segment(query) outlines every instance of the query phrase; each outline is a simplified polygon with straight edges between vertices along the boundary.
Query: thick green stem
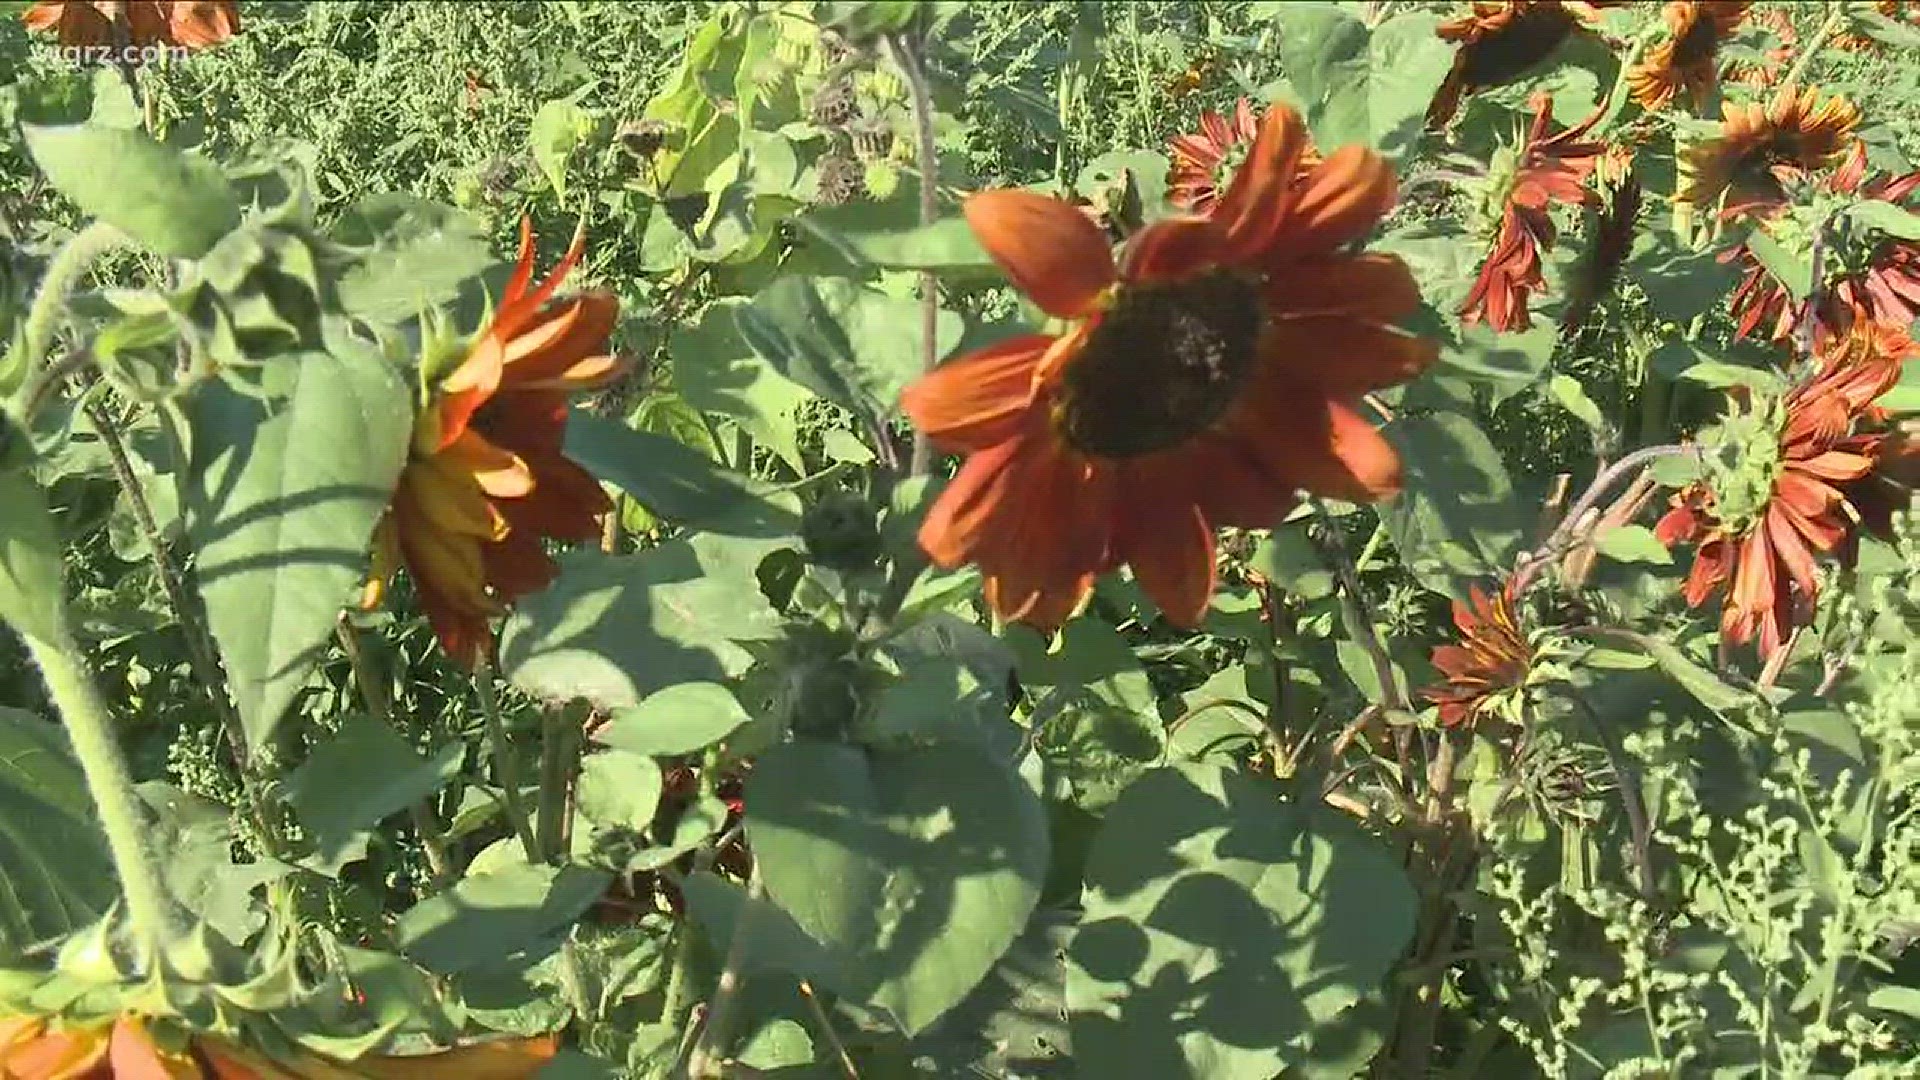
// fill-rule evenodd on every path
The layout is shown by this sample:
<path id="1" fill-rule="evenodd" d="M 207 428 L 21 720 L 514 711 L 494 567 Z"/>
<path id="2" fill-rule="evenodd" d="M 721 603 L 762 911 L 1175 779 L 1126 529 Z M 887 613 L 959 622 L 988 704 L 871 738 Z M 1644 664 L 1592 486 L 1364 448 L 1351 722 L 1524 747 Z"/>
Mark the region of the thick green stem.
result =
<path id="1" fill-rule="evenodd" d="M 1831 35 L 1836 32 L 1847 18 L 1847 3 L 1836 3 L 1831 5 L 1826 17 L 1807 42 L 1803 50 L 1782 83 L 1782 90 L 1797 88 L 1820 49 Z"/>
<path id="2" fill-rule="evenodd" d="M 474 674 L 474 683 L 480 699 L 493 761 L 495 780 L 502 788 L 502 805 L 529 863 L 540 862 L 539 848 L 522 795 L 523 791 L 518 760 L 510 743 L 493 683 L 492 671 L 484 667 Z"/>
<path id="3" fill-rule="evenodd" d="M 910 88 L 912 98 L 920 176 L 919 219 L 923 227 L 933 224 L 937 214 L 936 198 L 940 172 L 934 125 L 934 111 L 930 86 L 915 43 L 904 33 L 887 38 L 887 43 Z M 937 333 L 939 306 L 937 279 L 932 270 L 924 270 L 920 278 L 922 309 L 922 341 L 921 370 L 930 371 L 938 361 Z M 932 446 L 925 433 L 916 431 L 909 468 L 911 475 L 924 475 L 932 470 Z"/>
<path id="4" fill-rule="evenodd" d="M 581 719 L 569 708 L 552 709 L 547 716 L 543 742 L 542 772 L 535 826 L 536 847 L 540 858 L 552 861 L 565 855 L 572 807 L 573 785 L 577 774 L 582 740 Z"/>
<path id="5" fill-rule="evenodd" d="M 122 885 L 132 934 L 143 949 L 154 949 L 171 941 L 175 928 L 173 909 L 148 840 L 151 830 L 114 733 L 110 713 L 83 661 L 80 648 L 63 625 L 54 641 L 22 635 L 65 725 L 105 833 L 114 865 Z"/>
<path id="6" fill-rule="evenodd" d="M 55 373 L 43 369 L 68 296 L 96 260 L 108 253 L 131 242 L 115 227 L 96 221 L 71 238 L 50 261 L 22 328 L 22 340 L 27 360 L 35 374 L 22 389 L 19 400 L 25 403 L 36 403 L 50 388 L 46 383 Z M 57 377 L 64 378 L 64 370 Z"/>
<path id="7" fill-rule="evenodd" d="M 351 622 L 343 618 L 338 625 L 337 634 L 350 663 L 356 684 L 371 715 L 385 726 L 393 727 L 392 704 L 385 684 L 371 668 L 357 633 Z M 443 888 L 451 884 L 455 877 L 442 828 L 430 802 L 423 798 L 409 808 L 410 818 L 422 842 L 434 884 Z"/>

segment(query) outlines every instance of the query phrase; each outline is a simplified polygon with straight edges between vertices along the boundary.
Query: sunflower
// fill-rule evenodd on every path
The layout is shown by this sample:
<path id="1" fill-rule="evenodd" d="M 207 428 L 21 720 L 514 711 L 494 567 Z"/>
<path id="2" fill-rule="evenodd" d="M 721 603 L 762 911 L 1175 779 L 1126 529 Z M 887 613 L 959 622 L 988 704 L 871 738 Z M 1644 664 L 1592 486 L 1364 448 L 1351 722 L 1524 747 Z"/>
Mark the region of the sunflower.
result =
<path id="1" fill-rule="evenodd" d="M 114 16 L 124 13 L 127 44 L 136 48 L 161 44 L 195 51 L 221 43 L 236 34 L 240 24 L 235 0 L 42 0 L 38 0 L 21 16 L 28 30 L 55 30 L 61 46 L 107 46 L 115 43 Z"/>
<path id="2" fill-rule="evenodd" d="M 1777 91 L 1771 102 L 1728 106 L 1718 134 L 1688 147 L 1679 161 L 1680 189 L 1675 201 L 1694 207 L 1709 205 L 1725 196 L 1729 215 L 1780 204 L 1786 199 L 1785 182 L 1840 163 L 1856 141 L 1854 131 L 1861 117 L 1857 107 L 1842 96 L 1822 98 L 1814 88 L 1798 90 L 1789 84 Z"/>
<path id="3" fill-rule="evenodd" d="M 1735 31 L 1746 16 L 1752 0 L 1671 0 L 1662 11 L 1669 35 L 1646 53 L 1645 58 L 1627 73 L 1632 98 L 1650 112 L 1666 108 L 1684 87 L 1700 108 L 1716 83 L 1717 55 L 1720 44 Z"/>
<path id="4" fill-rule="evenodd" d="M 1885 435 L 1855 430 L 1871 402 L 1892 386 L 1900 371 L 1896 363 L 1833 364 L 1777 401 L 1733 412 L 1707 440 L 1707 478 L 1677 493 L 1655 533 L 1668 546 L 1687 541 L 1697 547 L 1685 588 L 1687 603 L 1696 608 L 1730 582 L 1721 617 L 1722 640 L 1737 645 L 1759 636 L 1760 653 L 1770 659 L 1786 641 L 1787 630 L 1810 617 L 1818 586 L 1813 552 L 1833 552 L 1849 538 L 1855 513 L 1843 488 L 1870 475 Z"/>
<path id="5" fill-rule="evenodd" d="M 1460 43 L 1451 68 L 1431 102 L 1425 118 L 1429 129 L 1444 126 L 1453 116 L 1467 93 L 1512 82 L 1545 60 L 1577 29 L 1590 29 L 1596 22 L 1601 8 L 1619 6 L 1625 0 L 1476 0 L 1467 13 L 1438 25 L 1436 32 L 1443 40 Z"/>
<path id="6" fill-rule="evenodd" d="M 1430 660 L 1445 677 L 1445 682 L 1422 691 L 1426 699 L 1438 705 L 1441 725 L 1451 727 L 1469 724 L 1486 714 L 1499 712 L 1513 700 L 1508 695 L 1523 686 L 1534 662 L 1534 650 L 1518 616 L 1514 583 L 1511 579 L 1489 598 L 1477 584 L 1470 588 L 1470 604 L 1453 602 L 1453 618 L 1461 643 L 1436 646 Z"/>
<path id="7" fill-rule="evenodd" d="M 1874 234 L 1864 236 L 1856 250 L 1834 252 L 1842 269 L 1826 278 L 1811 301 L 1809 316 L 1815 320 L 1817 338 L 1844 337 L 1857 319 L 1904 331 L 1920 316 L 1920 241 Z M 1784 341 L 1792 338 L 1804 310 L 1787 289 L 1743 243 L 1724 254 L 1721 261 L 1738 262 L 1743 274 L 1730 299 L 1738 337 L 1764 329 L 1771 340 Z M 1920 170 L 1893 177 L 1866 178 L 1865 145 L 1856 142 L 1844 163 L 1823 184 L 1828 192 L 1905 205 L 1920 188 Z"/>
<path id="8" fill-rule="evenodd" d="M 1910 26 L 1920 26 L 1920 3 L 1913 0 L 1874 0 L 1872 7 L 1879 16 Z M 1848 30 L 1834 35 L 1831 43 L 1842 50 L 1854 52 L 1876 51 L 1881 43 L 1869 35 Z"/>
<path id="9" fill-rule="evenodd" d="M 1169 173 L 1168 199 L 1176 206 L 1202 216 L 1211 212 L 1226 184 L 1240 167 L 1258 131 L 1259 120 L 1249 99 L 1242 98 L 1237 101 L 1231 117 L 1206 111 L 1201 114 L 1201 131 L 1177 136 L 1169 143 L 1173 163 Z M 1321 163 L 1321 158 L 1309 139 L 1301 155 L 1298 167 L 1302 175 Z"/>
<path id="10" fill-rule="evenodd" d="M 570 392 L 602 386 L 624 372 L 626 364 L 606 351 L 619 306 L 612 294 L 598 290 L 550 303 L 552 294 L 582 254 L 580 235 L 547 280 L 530 291 L 534 249 L 530 221 L 523 219 L 518 263 L 490 323 L 417 417 L 410 458 L 375 537 L 375 572 L 362 602 L 377 607 L 393 570 L 405 565 L 443 648 L 456 662 L 475 667 L 492 646 L 488 620 L 516 598 L 548 585 L 558 570 L 542 544 L 545 539 L 589 540 L 599 536 L 598 518 L 612 507 L 599 483 L 562 453 Z"/>
<path id="11" fill-rule="evenodd" d="M 1278 106 L 1265 114 L 1245 162 L 1209 216 L 1163 219 L 1134 235 L 1118 265 L 1100 232 L 1066 202 L 1031 192 L 1004 190 L 975 194 L 964 206 L 970 227 L 1019 289 L 1064 326 L 1058 334 L 1024 334 L 946 363 L 907 388 L 900 399 L 911 420 L 940 446 L 969 455 L 920 527 L 919 541 L 939 566 L 979 565 L 989 603 L 1003 619 L 1056 628 L 1079 605 L 1098 574 L 1125 564 L 1173 623 L 1191 626 L 1201 618 L 1214 586 L 1215 526 L 1265 527 L 1278 520 L 1299 488 L 1352 501 L 1371 501 L 1398 490 L 1398 457 L 1360 410 L 1361 394 L 1409 380 L 1433 361 L 1436 348 L 1392 325 L 1420 303 L 1413 276 L 1396 257 L 1350 251 L 1392 207 L 1397 189 L 1387 163 L 1367 148 L 1348 146 L 1300 176 L 1307 135 L 1298 111 Z"/>
<path id="12" fill-rule="evenodd" d="M 504 1040 L 419 1056 L 371 1056 L 350 1062 L 304 1053 L 294 1060 L 272 1059 L 215 1037 L 166 1031 L 159 1037 L 148 1018 L 129 1013 L 95 1024 L 68 1024 L 31 1015 L 0 1019 L 0 1077 L 28 1080 L 356 1080 L 524 1080 L 539 1073 L 558 1048 L 552 1037 Z"/>
<path id="13" fill-rule="evenodd" d="M 1548 209 L 1552 204 L 1585 205 L 1597 202 L 1597 195 L 1587 186 L 1607 146 L 1583 138 L 1600 113 L 1549 137 L 1547 133 L 1552 121 L 1552 98 L 1537 93 L 1530 102 L 1535 117 L 1518 150 L 1496 156 L 1488 200 L 1498 206 L 1500 225 L 1490 251 L 1459 313 L 1464 323 L 1485 322 L 1499 332 L 1531 326 L 1527 305 L 1531 293 L 1544 287 L 1540 253 L 1551 248 L 1557 235 Z"/>

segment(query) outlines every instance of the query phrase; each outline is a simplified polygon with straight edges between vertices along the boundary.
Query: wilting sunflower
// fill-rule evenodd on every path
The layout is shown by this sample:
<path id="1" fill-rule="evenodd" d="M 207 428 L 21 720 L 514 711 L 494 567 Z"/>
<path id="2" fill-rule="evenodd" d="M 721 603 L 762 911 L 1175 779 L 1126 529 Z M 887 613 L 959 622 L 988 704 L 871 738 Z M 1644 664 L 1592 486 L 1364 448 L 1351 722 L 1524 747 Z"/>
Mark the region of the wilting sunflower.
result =
<path id="1" fill-rule="evenodd" d="M 375 538 L 375 573 L 363 602 L 376 607 L 393 570 L 404 564 L 444 650 L 464 666 L 475 666 L 492 646 L 489 620 L 514 599 L 548 585 L 558 570 L 542 544 L 546 539 L 589 540 L 599 536 L 598 518 L 612 507 L 599 483 L 562 453 L 570 393 L 604 385 L 624 372 L 624 362 L 608 353 L 608 338 L 619 312 L 615 296 L 599 290 L 548 303 L 583 251 L 580 235 L 546 281 L 531 290 L 534 248 L 530 221 L 523 219 L 518 263 L 490 323 L 435 391 L 417 418 L 410 459 Z"/>
<path id="2" fill-rule="evenodd" d="M 1429 128 L 1440 128 L 1452 118 L 1467 93 L 1510 83 L 1550 57 L 1574 31 L 1595 25 L 1601 8 L 1619 6 L 1625 0 L 1476 0 L 1467 13 L 1438 25 L 1436 33 L 1445 40 L 1460 43 L 1453 64 L 1430 104 L 1425 118 Z"/>
<path id="3" fill-rule="evenodd" d="M 1910 26 L 1920 26 L 1920 3 L 1913 0 L 1874 0 L 1872 7 L 1878 15 Z M 1881 42 L 1865 34 L 1847 30 L 1833 36 L 1831 44 L 1843 50 L 1857 52 L 1877 50 Z"/>
<path id="4" fill-rule="evenodd" d="M 1725 197 L 1728 214 L 1777 205 L 1787 199 L 1784 183 L 1841 163 L 1855 142 L 1854 131 L 1861 117 L 1857 107 L 1842 96 L 1822 98 L 1814 88 L 1798 89 L 1791 85 L 1782 87 L 1769 103 L 1729 104 L 1718 134 L 1688 147 L 1679 161 L 1680 191 L 1675 200 L 1692 207 L 1704 207 Z"/>
<path id="5" fill-rule="evenodd" d="M 1662 11 L 1669 36 L 1647 51 L 1643 59 L 1627 74 L 1632 97 L 1650 112 L 1666 108 L 1684 88 L 1700 108 L 1716 82 L 1719 44 L 1734 32 L 1746 16 L 1752 0 L 1671 0 Z"/>
<path id="6" fill-rule="evenodd" d="M 195 51 L 221 43 L 239 31 L 239 17 L 235 0 L 38 0 L 21 16 L 28 30 L 55 30 L 60 44 L 68 46 L 94 46 L 115 44 L 114 15 L 124 13 L 128 46 L 166 45 Z"/>
<path id="7" fill-rule="evenodd" d="M 1175 205 L 1198 215 L 1210 214 L 1221 192 L 1242 164 L 1259 128 L 1259 119 L 1250 100 L 1243 97 L 1237 101 L 1231 117 L 1206 111 L 1201 114 L 1201 131 L 1177 136 L 1169 142 L 1173 163 L 1169 173 L 1168 199 Z M 1302 153 L 1298 168 L 1303 174 L 1320 164 L 1321 158 L 1310 139 Z"/>
<path id="8" fill-rule="evenodd" d="M 1817 338 L 1844 337 L 1857 319 L 1878 323 L 1904 332 L 1920 315 L 1920 242 L 1876 233 L 1862 235 L 1853 250 L 1828 250 L 1829 261 L 1840 268 L 1823 281 L 1809 302 Z M 1738 336 L 1746 336 L 1764 328 L 1771 339 L 1785 341 L 1793 336 L 1805 309 L 1744 244 L 1729 250 L 1721 259 L 1740 264 L 1744 275 L 1730 298 Z M 1894 177 L 1883 176 L 1867 181 L 1865 145 L 1856 142 L 1843 165 L 1823 182 L 1829 192 L 1904 205 L 1920 190 L 1920 170 Z"/>
<path id="9" fill-rule="evenodd" d="M 1708 478 L 1677 493 L 1655 531 L 1668 547 L 1683 541 L 1697 545 L 1693 565 L 1684 589 L 1689 606 L 1698 606 L 1730 582 L 1721 617 L 1722 639 L 1732 645 L 1758 638 L 1761 655 L 1770 659 L 1784 644 L 1788 630 L 1810 618 L 1818 586 L 1814 552 L 1834 552 L 1851 534 L 1855 513 L 1842 488 L 1871 474 L 1885 435 L 1855 430 L 1870 403 L 1894 384 L 1900 368 L 1890 364 L 1833 365 L 1778 399 L 1735 409 L 1705 441 Z"/>
<path id="10" fill-rule="evenodd" d="M 964 206 L 971 228 L 1019 289 L 1064 326 L 1059 333 L 1022 335 L 947 363 L 910 386 L 901 397 L 906 413 L 936 444 L 969 457 L 928 513 L 918 537 L 940 566 L 980 565 L 990 606 L 1003 618 L 1052 628 L 1070 616 L 1100 573 L 1125 564 L 1172 622 L 1191 626 L 1201 618 L 1214 586 L 1215 526 L 1265 527 L 1280 519 L 1299 488 L 1352 501 L 1377 499 L 1398 489 L 1398 457 L 1361 411 L 1361 394 L 1409 380 L 1433 361 L 1435 348 L 1392 325 L 1419 305 L 1418 286 L 1395 257 L 1350 251 L 1394 204 L 1397 186 L 1385 161 L 1366 148 L 1347 146 L 1302 177 L 1298 169 L 1307 137 L 1298 111 L 1278 106 L 1265 114 L 1249 155 L 1209 217 L 1165 218 L 1134 235 L 1117 267 L 1105 237 L 1070 204 L 1035 193 L 1004 189 L 974 195 Z"/>
<path id="11" fill-rule="evenodd" d="M 1554 203 L 1585 206 L 1598 200 L 1588 185 L 1606 145 L 1583 138 L 1600 113 L 1549 137 L 1553 104 L 1547 94 L 1535 94 L 1530 103 L 1535 115 L 1519 148 L 1496 154 L 1488 185 L 1488 210 L 1498 214 L 1500 224 L 1490 251 L 1459 313 L 1464 323 L 1482 322 L 1501 332 L 1530 327 L 1528 301 L 1531 293 L 1544 287 L 1541 253 L 1552 248 L 1556 233 L 1548 208 Z"/>
<path id="12" fill-rule="evenodd" d="M 1430 660 L 1445 677 L 1445 682 L 1422 691 L 1426 699 L 1437 704 L 1442 726 L 1453 727 L 1472 723 L 1486 715 L 1504 713 L 1507 720 L 1515 719 L 1513 692 L 1523 687 L 1536 655 L 1518 616 L 1514 583 L 1511 579 L 1490 597 L 1477 584 L 1470 588 L 1470 605 L 1454 601 L 1453 618 L 1461 643 L 1436 646 Z"/>

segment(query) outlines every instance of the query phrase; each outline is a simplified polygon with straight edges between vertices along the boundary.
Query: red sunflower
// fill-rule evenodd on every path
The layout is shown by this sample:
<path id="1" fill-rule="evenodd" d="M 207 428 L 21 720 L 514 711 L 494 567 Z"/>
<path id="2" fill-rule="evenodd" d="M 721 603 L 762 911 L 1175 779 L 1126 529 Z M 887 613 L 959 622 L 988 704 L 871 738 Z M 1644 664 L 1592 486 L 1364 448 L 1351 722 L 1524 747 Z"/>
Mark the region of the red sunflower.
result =
<path id="1" fill-rule="evenodd" d="M 1650 112 L 1666 108 L 1684 88 L 1700 108 L 1716 84 L 1719 45 L 1744 21 L 1752 0 L 1671 0 L 1662 11 L 1669 35 L 1645 54 L 1643 60 L 1627 73 L 1631 96 Z"/>
<path id="2" fill-rule="evenodd" d="M 547 539 L 583 541 L 599 537 L 599 519 L 612 505 L 597 481 L 563 454 L 570 393 L 604 385 L 625 372 L 626 362 L 608 353 L 608 339 L 618 315 L 617 299 L 597 290 L 551 303 L 554 292 L 583 252 L 580 236 L 545 282 L 532 288 L 534 240 L 530 221 L 522 219 L 520 257 L 491 322 L 418 415 L 410 458 L 375 538 L 375 572 L 362 603 L 377 606 L 393 571 L 404 564 L 444 650 L 463 666 L 475 667 L 492 648 L 490 621 L 514 599 L 549 585 L 558 569 L 543 547 Z"/>
<path id="3" fill-rule="evenodd" d="M 1460 44 L 1451 68 L 1430 104 L 1425 118 L 1429 128 L 1441 128 L 1451 119 L 1468 93 L 1513 82 L 1549 58 L 1576 30 L 1593 28 L 1602 8 L 1618 6 L 1626 0 L 1476 0 L 1467 13 L 1438 25 L 1436 32 L 1442 39 Z"/>
<path id="4" fill-rule="evenodd" d="M 975 194 L 964 207 L 971 228 L 1019 289 L 1064 326 L 1059 333 L 1022 335 L 947 363 L 908 387 L 901 399 L 908 416 L 939 445 L 968 457 L 922 523 L 919 541 L 939 566 L 979 565 L 989 604 L 1003 618 L 1054 628 L 1074 611 L 1098 574 L 1125 564 L 1172 622 L 1192 626 L 1202 617 L 1214 586 L 1215 526 L 1266 527 L 1279 519 L 1300 489 L 1354 501 L 1378 499 L 1398 489 L 1399 458 L 1360 410 L 1361 394 L 1408 380 L 1432 362 L 1436 349 L 1393 325 L 1420 303 L 1413 276 L 1396 257 L 1350 251 L 1394 205 L 1397 187 L 1387 164 L 1368 149 L 1347 146 L 1301 177 L 1307 135 L 1299 113 L 1279 106 L 1266 113 L 1247 158 L 1209 217 L 1166 218 L 1135 234 L 1117 266 L 1104 236 L 1068 203 L 1031 192 L 1004 190 Z"/>
<path id="5" fill-rule="evenodd" d="M 53 30 L 63 46 L 111 45 L 115 42 L 114 21 L 117 14 L 125 17 L 126 43 L 136 48 L 164 44 L 194 51 L 221 43 L 239 31 L 239 16 L 235 0 L 37 0 L 21 17 L 29 30 Z"/>
<path id="6" fill-rule="evenodd" d="M 1168 198 L 1174 205 L 1202 215 L 1210 212 L 1225 184 L 1240 163 L 1235 157 L 1242 157 L 1257 135 L 1258 124 L 1251 101 L 1244 97 L 1237 100 L 1231 117 L 1207 111 L 1201 114 L 1199 132 L 1176 136 L 1169 144 L 1173 161 L 1169 176 Z"/>
<path id="7" fill-rule="evenodd" d="M 1905 332 L 1920 315 L 1920 242 L 1876 234 L 1858 252 L 1839 252 L 1842 270 L 1828 277 L 1813 299 L 1810 314 L 1815 321 L 1817 338 L 1844 337 L 1856 319 L 1863 319 Z M 1722 261 L 1739 261 L 1744 275 L 1730 298 L 1739 337 L 1763 331 L 1774 341 L 1791 340 L 1804 312 L 1785 285 L 1777 280 L 1743 244 L 1722 255 Z M 1824 181 L 1829 192 L 1906 205 L 1920 189 L 1920 171 L 1867 181 L 1865 145 L 1855 143 L 1846 161 Z"/>
<path id="8" fill-rule="evenodd" d="M 1855 132 L 1861 118 L 1857 106 L 1842 96 L 1822 98 L 1814 87 L 1801 88 L 1783 85 L 1770 101 L 1728 105 L 1718 133 L 1687 147 L 1678 159 L 1679 189 L 1674 200 L 1688 209 L 1713 205 L 1724 197 L 1727 217 L 1781 205 L 1787 199 L 1785 184 L 1819 170 L 1839 166 L 1858 141 Z"/>
<path id="9" fill-rule="evenodd" d="M 1530 103 L 1535 115 L 1523 142 L 1504 169 L 1497 157 L 1491 193 L 1499 208 L 1500 226 L 1487 258 L 1459 313 L 1464 323 L 1483 322 L 1501 332 L 1530 327 L 1528 304 L 1530 294 L 1544 287 L 1540 252 L 1552 249 L 1556 234 L 1548 208 L 1554 203 L 1585 206 L 1598 200 L 1588 184 L 1607 146 L 1583 138 L 1600 113 L 1549 137 L 1553 106 L 1549 96 L 1537 93 Z"/>
<path id="10" fill-rule="evenodd" d="M 1438 705 L 1441 724 L 1449 728 L 1470 723 L 1497 708 L 1503 696 L 1523 686 L 1534 660 L 1534 650 L 1518 617 L 1514 582 L 1510 580 L 1491 597 L 1487 596 L 1478 585 L 1471 586 L 1470 605 L 1454 601 L 1453 618 L 1461 643 L 1436 646 L 1430 661 L 1446 677 L 1445 682 L 1422 691 L 1426 699 Z"/>
<path id="11" fill-rule="evenodd" d="M 1856 432 L 1857 421 L 1898 376 L 1897 364 L 1849 364 L 1830 367 L 1788 393 L 1778 408 L 1735 414 L 1724 426 L 1739 425 L 1745 437 L 1731 466 L 1677 494 L 1655 530 L 1665 544 L 1688 542 L 1698 546 L 1684 592 L 1689 606 L 1698 606 L 1730 582 L 1721 620 L 1723 640 L 1736 645 L 1758 637 L 1761 654 L 1770 659 L 1782 646 L 1790 629 L 1811 616 L 1818 585 L 1814 552 L 1835 552 L 1852 533 L 1853 511 L 1842 489 L 1870 475 L 1885 436 Z"/>
<path id="12" fill-rule="evenodd" d="M 1913 0 L 1873 0 L 1873 9 L 1879 15 L 1911 27 L 1920 26 L 1920 3 Z M 1837 47 L 1846 51 L 1859 52 L 1876 51 L 1881 43 L 1867 34 L 1847 30 L 1834 36 L 1831 42 Z"/>

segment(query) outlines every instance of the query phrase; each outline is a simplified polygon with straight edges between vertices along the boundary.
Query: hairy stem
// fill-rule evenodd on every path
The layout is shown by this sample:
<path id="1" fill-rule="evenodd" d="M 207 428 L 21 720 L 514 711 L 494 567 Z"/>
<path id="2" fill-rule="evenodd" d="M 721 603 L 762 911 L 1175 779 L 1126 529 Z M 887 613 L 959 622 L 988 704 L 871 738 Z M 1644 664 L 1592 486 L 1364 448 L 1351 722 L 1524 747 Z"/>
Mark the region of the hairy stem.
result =
<path id="1" fill-rule="evenodd" d="M 1847 3 L 1837 3 L 1831 5 L 1826 17 L 1807 41 L 1801 53 L 1781 84 L 1782 89 L 1797 88 L 1820 49 L 1831 35 L 1838 31 L 1847 18 Z"/>
<path id="2" fill-rule="evenodd" d="M 932 225 L 937 215 L 937 188 L 940 172 L 934 128 L 934 112 L 929 81 L 914 41 L 905 33 L 890 35 L 886 41 L 893 58 L 904 74 L 911 92 L 920 176 L 919 201 L 920 224 Z M 922 308 L 922 336 L 921 371 L 931 371 L 938 361 L 937 331 L 939 308 L 938 282 L 933 270 L 922 270 L 920 277 Z M 909 466 L 911 475 L 924 475 L 932 469 L 932 446 L 925 433 L 916 431 Z"/>
<path id="3" fill-rule="evenodd" d="M 20 401 L 35 404 L 52 390 L 48 382 L 54 373 L 43 369 L 58 323 L 65 310 L 67 298 L 96 260 L 108 253 L 132 243 L 118 228 L 96 221 L 71 238 L 49 262 L 22 328 L 22 341 L 28 363 L 36 374 L 21 388 Z"/>
<path id="4" fill-rule="evenodd" d="M 1699 454 L 1697 448 L 1687 445 L 1671 444 L 1643 448 L 1628 454 L 1599 473 L 1589 487 L 1572 506 L 1554 533 L 1536 550 L 1522 555 L 1515 571 L 1515 591 L 1523 591 L 1539 569 L 1573 540 L 1583 518 L 1621 480 L 1645 465 L 1662 457 Z"/>
<path id="5" fill-rule="evenodd" d="M 1394 674 L 1393 665 L 1384 648 L 1373 620 L 1367 609 L 1355 567 L 1338 536 L 1332 536 L 1318 545 L 1339 580 L 1342 605 L 1349 631 L 1369 657 L 1381 686 L 1384 702 L 1388 707 L 1402 711 L 1412 711 L 1410 701 Z M 1315 500 L 1311 503 L 1319 520 L 1327 530 L 1337 530 L 1337 525 L 1321 503 Z"/>
<path id="6" fill-rule="evenodd" d="M 545 718 L 541 768 L 541 780 L 534 827 L 537 847 L 541 858 L 552 862 L 566 853 L 572 804 L 572 792 L 580 755 L 581 719 L 570 708 L 551 709 Z"/>
<path id="7" fill-rule="evenodd" d="M 522 799 L 523 789 L 520 776 L 519 762 L 513 751 L 493 683 L 493 674 L 490 668 L 483 666 L 474 674 L 473 681 L 479 697 L 491 751 L 495 781 L 502 787 L 502 806 L 530 864 L 540 862 L 539 847 L 532 828 L 530 816 Z"/>
<path id="8" fill-rule="evenodd" d="M 350 621 L 344 618 L 337 623 L 337 636 L 348 658 L 357 687 L 371 715 L 385 726 L 393 727 L 392 703 L 386 687 L 371 667 L 358 634 Z M 445 887 L 453 882 L 454 875 L 443 832 L 433 807 L 427 799 L 421 799 L 409 807 L 410 819 L 421 839 L 435 886 Z"/>
<path id="9" fill-rule="evenodd" d="M 1652 834 L 1638 778 L 1620 742 L 1587 702 L 1577 695 L 1571 698 L 1606 755 L 1613 770 L 1623 810 L 1629 824 L 1638 886 L 1643 899 L 1650 903 L 1655 900 L 1657 886 L 1652 865 Z"/>
<path id="10" fill-rule="evenodd" d="M 166 893 L 158 864 L 148 841 L 151 830 L 120 747 L 115 738 L 110 713 L 84 663 L 79 645 L 63 622 L 54 640 L 44 640 L 32 635 L 21 635 L 41 673 L 64 723 L 108 841 L 109 852 L 122 886 L 132 933 L 142 949 L 156 948 L 170 941 L 176 929 L 173 906 Z"/>

